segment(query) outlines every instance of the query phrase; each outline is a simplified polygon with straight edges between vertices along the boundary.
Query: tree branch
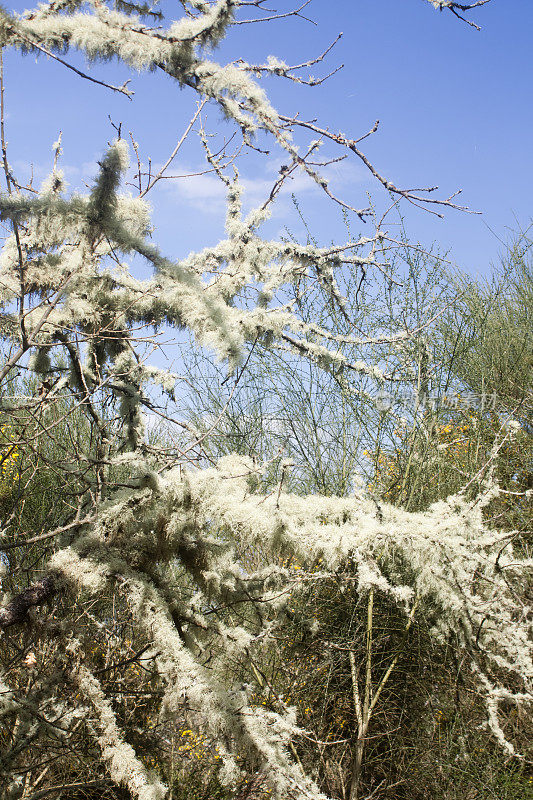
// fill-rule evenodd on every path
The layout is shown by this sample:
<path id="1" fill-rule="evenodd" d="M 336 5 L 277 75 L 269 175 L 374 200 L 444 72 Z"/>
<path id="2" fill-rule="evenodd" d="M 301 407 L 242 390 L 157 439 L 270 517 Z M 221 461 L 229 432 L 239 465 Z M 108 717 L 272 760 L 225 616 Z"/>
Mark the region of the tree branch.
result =
<path id="1" fill-rule="evenodd" d="M 0 630 L 4 630 L 13 625 L 26 622 L 29 609 L 42 604 L 51 598 L 57 593 L 58 589 L 56 582 L 52 576 L 47 576 L 42 579 L 14 597 L 6 606 L 0 609 Z"/>

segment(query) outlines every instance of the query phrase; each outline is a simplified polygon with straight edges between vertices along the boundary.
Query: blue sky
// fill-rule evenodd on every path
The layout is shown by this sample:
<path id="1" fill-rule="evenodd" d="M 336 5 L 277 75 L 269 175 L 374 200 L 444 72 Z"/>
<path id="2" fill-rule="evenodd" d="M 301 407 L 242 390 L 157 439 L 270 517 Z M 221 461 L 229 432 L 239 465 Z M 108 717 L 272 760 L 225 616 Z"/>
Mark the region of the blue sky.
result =
<path id="1" fill-rule="evenodd" d="M 483 215 L 447 211 L 444 221 L 405 205 L 403 209 L 408 236 L 429 246 L 434 242 L 463 268 L 473 273 L 486 273 L 499 254 L 511 228 L 527 225 L 531 217 L 533 103 L 531 95 L 531 45 L 533 29 L 532 0 L 493 0 L 474 15 L 483 31 L 477 32 L 447 13 L 440 14 L 419 0 L 313 0 L 305 13 L 318 24 L 292 19 L 241 27 L 233 31 L 214 56 L 223 61 L 241 57 L 258 63 L 271 53 L 293 64 L 319 54 L 342 30 L 344 35 L 324 65 L 312 68 L 315 77 L 344 62 L 344 69 L 319 88 L 299 87 L 285 81 L 269 81 L 265 87 L 280 111 L 318 118 L 318 123 L 357 138 L 380 119 L 380 131 L 365 143 L 365 151 L 381 172 L 400 186 L 440 185 L 443 196 L 462 188 L 462 202 Z M 195 98 L 162 74 L 132 74 L 133 102 L 82 79 L 53 61 L 8 51 L 4 53 L 6 92 L 6 121 L 10 161 L 19 177 L 26 178 L 32 164 L 37 184 L 51 164 L 51 145 L 63 131 L 63 167 L 72 186 L 77 189 L 95 173 L 95 162 L 113 135 L 108 117 L 134 134 L 144 158 L 158 164 L 166 159 L 194 109 Z M 168 254 L 177 257 L 216 241 L 223 231 L 223 196 L 214 178 L 205 177 L 164 183 L 152 197 L 157 240 Z M 303 210 L 321 242 L 344 237 L 341 214 L 300 178 L 289 187 L 297 193 Z M 332 185 L 343 198 L 357 206 L 365 205 L 368 191 L 379 208 L 386 200 L 363 166 L 352 160 L 330 170 Z M 278 153 L 265 161 L 246 156 L 240 168 L 252 202 L 262 198 L 283 160 Z M 288 194 L 282 198 L 269 228 L 276 235 L 287 225 L 298 233 Z M 181 174 L 201 167 L 201 154 L 193 139 L 181 152 L 174 171 Z M 90 65 L 89 74 L 116 83 L 131 77 L 125 68 L 110 64 Z M 214 108 L 207 113 L 207 126 L 222 131 L 224 124 Z M 297 5 L 284 0 L 268 3 L 283 12 Z M 84 60 L 71 53 L 65 58 L 80 67 Z M 19 11 L 27 6 L 16 1 L 10 8 Z M 166 2 L 165 10 L 177 7 Z"/>

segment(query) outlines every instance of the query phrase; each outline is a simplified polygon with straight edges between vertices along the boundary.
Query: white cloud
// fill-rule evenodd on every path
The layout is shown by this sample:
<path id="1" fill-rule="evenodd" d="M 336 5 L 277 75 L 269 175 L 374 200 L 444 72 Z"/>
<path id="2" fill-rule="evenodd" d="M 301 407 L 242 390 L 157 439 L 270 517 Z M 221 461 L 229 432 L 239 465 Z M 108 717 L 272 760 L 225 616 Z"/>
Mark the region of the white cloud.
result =
<path id="1" fill-rule="evenodd" d="M 174 173 L 189 176 L 187 177 L 161 181 L 159 186 L 174 198 L 188 203 L 206 213 L 223 214 L 225 210 L 226 198 L 226 186 L 213 174 L 192 174 L 196 171 L 201 173 L 202 167 L 193 167 L 184 163 L 175 166 Z M 282 159 L 272 159 L 264 164 L 263 174 L 255 177 L 241 176 L 241 182 L 244 188 L 243 201 L 244 210 L 247 211 L 262 204 L 269 196 L 283 163 Z M 331 185 L 333 192 L 343 194 L 343 190 L 363 182 L 366 177 L 364 169 L 351 163 L 342 162 L 325 167 L 321 172 Z M 288 207 L 287 199 L 293 194 L 299 196 L 313 192 L 320 196 L 320 190 L 309 176 L 299 170 L 287 179 L 280 192 L 273 210 L 273 216 L 285 216 Z M 350 202 L 350 197 L 346 195 L 346 201 Z M 158 167 L 153 167 L 155 173 Z"/>

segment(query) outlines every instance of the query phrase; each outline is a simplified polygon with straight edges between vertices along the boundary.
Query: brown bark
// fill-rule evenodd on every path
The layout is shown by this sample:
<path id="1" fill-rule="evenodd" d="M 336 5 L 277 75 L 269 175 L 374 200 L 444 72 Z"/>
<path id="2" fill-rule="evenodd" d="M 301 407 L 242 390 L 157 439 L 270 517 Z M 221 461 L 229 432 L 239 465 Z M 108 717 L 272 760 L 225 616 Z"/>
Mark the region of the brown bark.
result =
<path id="1" fill-rule="evenodd" d="M 0 631 L 16 624 L 25 622 L 30 608 L 40 605 L 55 595 L 57 591 L 57 585 L 52 576 L 46 576 L 14 597 L 7 605 L 0 609 Z"/>

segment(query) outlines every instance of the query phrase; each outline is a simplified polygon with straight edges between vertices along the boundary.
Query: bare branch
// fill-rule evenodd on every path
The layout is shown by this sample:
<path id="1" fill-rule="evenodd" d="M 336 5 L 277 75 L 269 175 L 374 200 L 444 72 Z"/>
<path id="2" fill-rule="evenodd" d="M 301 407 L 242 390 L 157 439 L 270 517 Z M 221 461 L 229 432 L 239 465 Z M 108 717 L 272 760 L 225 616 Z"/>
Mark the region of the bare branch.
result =
<path id="1" fill-rule="evenodd" d="M 33 48 L 45 54 L 52 59 L 55 60 L 84 79 L 109 89 L 115 92 L 124 94 L 130 101 L 135 93 L 126 87 L 130 80 L 126 81 L 122 86 L 116 86 L 95 78 L 80 70 L 63 59 L 45 47 L 39 44 L 30 38 L 26 36 L 18 30 L 16 32 L 17 36 L 27 43 L 29 47 Z"/>
<path id="2" fill-rule="evenodd" d="M 453 0 L 426 0 L 429 2 L 440 11 L 447 10 L 451 11 L 455 16 L 480 32 L 481 27 L 458 12 L 460 11 L 466 12 L 478 7 L 482 6 L 491 1 L 489 0 L 478 0 L 475 2 L 468 4 L 463 4 L 456 2 Z"/>
<path id="3" fill-rule="evenodd" d="M 357 147 L 357 143 L 376 131 L 378 123 L 366 134 L 358 140 L 349 139 L 341 133 L 334 134 L 327 129 L 321 128 L 313 122 L 308 122 L 295 117 L 280 115 L 280 119 L 290 127 L 299 127 L 308 129 L 319 135 L 332 141 L 341 146 L 349 149 L 362 161 L 376 179 L 391 193 L 401 196 L 409 202 L 419 207 L 424 208 L 429 204 L 448 207 L 463 211 L 471 211 L 465 206 L 461 206 L 452 202 L 453 198 L 459 194 L 460 190 L 445 199 L 437 199 L 416 195 L 414 191 L 431 193 L 437 190 L 436 186 L 418 189 L 402 189 L 381 175 L 363 152 Z M 429 209 L 425 209 L 442 218 L 442 214 Z"/>
<path id="4" fill-rule="evenodd" d="M 273 13 L 272 15 L 260 18 L 244 20 L 234 20 L 233 25 L 253 24 L 259 22 L 265 22 L 296 16 L 312 24 L 317 25 L 317 23 L 301 14 L 300 12 L 312 2 L 312 0 L 307 0 L 302 5 L 292 11 L 279 14 Z M 248 3 L 239 2 L 239 6 L 253 6 L 260 7 L 260 4 L 255 2 Z"/>

